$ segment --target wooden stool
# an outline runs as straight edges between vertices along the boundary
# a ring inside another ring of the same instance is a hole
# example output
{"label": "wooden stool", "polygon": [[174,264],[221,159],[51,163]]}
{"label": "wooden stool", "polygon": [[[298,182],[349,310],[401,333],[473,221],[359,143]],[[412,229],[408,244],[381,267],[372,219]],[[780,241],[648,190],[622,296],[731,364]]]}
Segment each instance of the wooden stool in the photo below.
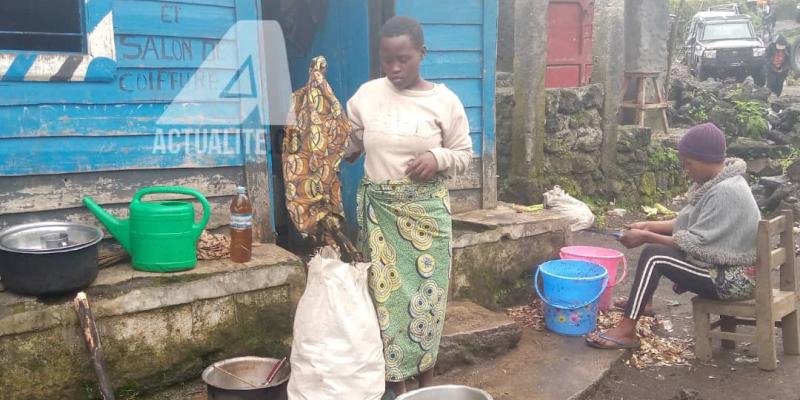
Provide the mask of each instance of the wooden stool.
{"label": "wooden stool", "polygon": [[[663,89],[658,80],[659,72],[626,72],[623,88],[623,95],[622,108],[632,109],[636,110],[636,124],[641,127],[645,127],[645,115],[647,110],[660,110],[661,114],[661,118],[665,133],[669,133],[669,125],[666,111],[668,106]],[[647,79],[651,80],[655,91],[656,103],[647,103],[646,88],[647,88]],[[633,82],[636,88],[635,99],[627,99],[628,86]]]}
{"label": "wooden stool", "polygon": [[[732,348],[736,342],[746,341],[757,343],[758,367],[764,370],[775,370],[777,365],[775,327],[776,323],[782,328],[784,353],[788,355],[800,355],[800,322],[798,318],[798,302],[792,215],[791,211],[784,211],[782,216],[769,220],[763,220],[759,222],[757,245],[758,270],[756,280],[755,299],[743,301],[722,301],[696,297],[692,299],[695,330],[695,352],[698,360],[710,362],[712,354],[710,342],[712,338],[722,339],[723,348]],[[736,325],[755,325],[755,334],[736,333]],[[773,288],[772,269],[780,269],[780,282],[777,288]],[[720,319],[711,324],[710,314],[720,315]],[[772,236],[780,236],[780,240],[772,240]]]}

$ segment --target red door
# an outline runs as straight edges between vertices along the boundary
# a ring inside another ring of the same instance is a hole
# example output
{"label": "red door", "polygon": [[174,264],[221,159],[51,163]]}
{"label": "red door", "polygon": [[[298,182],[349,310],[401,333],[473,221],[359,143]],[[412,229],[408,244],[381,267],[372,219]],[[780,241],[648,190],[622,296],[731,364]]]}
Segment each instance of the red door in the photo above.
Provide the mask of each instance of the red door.
{"label": "red door", "polygon": [[592,64],[592,25],[594,10],[594,0],[550,0],[548,10],[548,21],[547,66],[545,84],[547,88],[568,87],[575,87],[588,84],[590,80]]}

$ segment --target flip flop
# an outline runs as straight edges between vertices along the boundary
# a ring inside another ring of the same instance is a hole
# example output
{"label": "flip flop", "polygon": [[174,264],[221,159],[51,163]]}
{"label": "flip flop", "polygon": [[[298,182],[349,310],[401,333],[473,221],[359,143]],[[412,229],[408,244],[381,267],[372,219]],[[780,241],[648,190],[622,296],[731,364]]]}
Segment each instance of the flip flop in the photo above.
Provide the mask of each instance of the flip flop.
{"label": "flip flop", "polygon": [[[628,299],[623,298],[619,298],[612,303],[613,307],[619,310],[624,311],[627,305]],[[650,317],[655,317],[655,312],[650,308],[646,307],[644,312],[640,315]]]}
{"label": "flip flop", "polygon": [[597,334],[596,338],[604,340],[604,341],[613,343],[615,345],[610,345],[602,344],[592,340],[592,337],[587,337],[586,342],[588,346],[599,349],[611,350],[626,349],[637,349],[641,346],[639,340],[634,343],[625,343],[618,339],[608,336],[603,332]]}

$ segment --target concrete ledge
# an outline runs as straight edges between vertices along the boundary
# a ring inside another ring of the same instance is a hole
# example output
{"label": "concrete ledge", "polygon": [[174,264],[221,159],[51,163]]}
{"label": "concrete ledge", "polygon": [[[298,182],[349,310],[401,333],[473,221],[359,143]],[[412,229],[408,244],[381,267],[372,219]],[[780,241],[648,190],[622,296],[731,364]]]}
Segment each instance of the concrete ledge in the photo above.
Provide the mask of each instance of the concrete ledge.
{"label": "concrete ledge", "polygon": [[463,248],[479,244],[495,242],[504,239],[514,240],[554,232],[563,232],[565,236],[570,234],[568,217],[555,211],[545,210],[536,213],[524,212],[516,212],[507,204],[501,202],[496,209],[488,210],[479,210],[453,215],[454,227],[457,232],[453,245],[454,249]]}
{"label": "concrete ledge", "polygon": [[473,211],[453,216],[454,236],[453,269],[450,292],[451,299],[471,301],[492,310],[527,301],[532,293],[533,268],[543,261],[558,258],[558,250],[569,242],[571,235],[568,218],[562,214],[546,210],[536,213],[518,213],[502,202],[497,209]]}
{"label": "concrete ledge", "polygon": [[[226,260],[202,261],[192,270],[167,274],[137,272],[128,265],[120,265],[100,271],[98,278],[87,291],[103,342],[109,373],[116,389],[125,393],[138,393],[195,377],[212,361],[238,355],[281,355],[287,353],[294,309],[305,285],[305,275],[301,261],[294,255],[274,245],[265,244],[253,248],[253,260],[240,265]],[[81,338],[71,296],[52,298],[25,297],[0,292],[0,366],[0,400],[54,398],[89,398],[95,392],[93,371]]]}
{"label": "concrete ledge", "polygon": [[444,373],[455,368],[475,364],[482,360],[488,359],[502,355],[516,347],[522,335],[521,326],[503,314],[493,312],[469,302],[449,302],[447,309],[446,320],[438,357],[436,368],[437,373]]}

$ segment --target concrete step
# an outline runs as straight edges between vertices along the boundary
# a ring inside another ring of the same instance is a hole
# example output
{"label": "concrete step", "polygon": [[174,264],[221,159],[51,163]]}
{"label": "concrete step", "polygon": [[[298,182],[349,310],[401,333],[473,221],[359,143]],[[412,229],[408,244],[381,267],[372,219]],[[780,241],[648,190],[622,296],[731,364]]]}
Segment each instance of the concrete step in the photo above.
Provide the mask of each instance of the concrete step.
{"label": "concrete step", "polygon": [[503,314],[490,311],[471,302],[451,301],[448,305],[444,331],[441,343],[436,367],[437,373],[444,373],[455,368],[476,364],[480,361],[498,357],[516,347],[522,336],[522,330],[520,325]]}
{"label": "concrete step", "polygon": [[628,353],[622,350],[605,351],[591,348],[586,345],[583,337],[569,337],[557,335],[546,331],[538,331],[531,328],[522,328],[522,337],[517,347],[506,354],[467,367],[454,369],[447,373],[435,376],[435,384],[457,384],[480,388],[491,394],[495,400],[578,400],[586,398],[587,393],[605,377],[612,366]]}
{"label": "concrete step", "polygon": [[[442,339],[436,368],[437,374],[443,374],[455,369],[466,368],[494,358],[501,357],[516,347],[522,336],[522,329],[520,325],[501,313],[496,313],[469,302],[450,301],[448,305],[444,333]],[[194,380],[158,393],[147,396],[142,400],[206,400],[205,384],[198,380]]]}

